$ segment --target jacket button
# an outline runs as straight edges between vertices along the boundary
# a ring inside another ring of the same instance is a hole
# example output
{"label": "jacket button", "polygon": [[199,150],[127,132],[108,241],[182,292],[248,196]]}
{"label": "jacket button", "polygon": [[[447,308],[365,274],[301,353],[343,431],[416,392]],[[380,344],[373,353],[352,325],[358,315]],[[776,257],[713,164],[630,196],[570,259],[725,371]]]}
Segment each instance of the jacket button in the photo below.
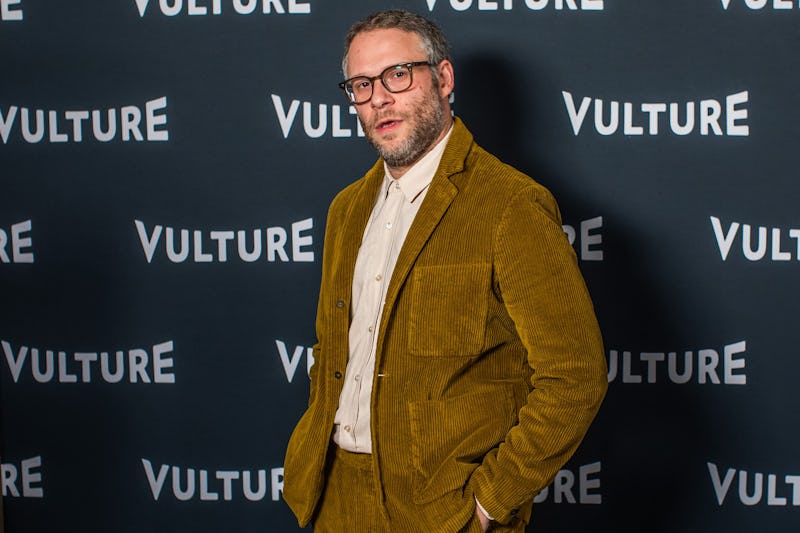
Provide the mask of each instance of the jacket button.
{"label": "jacket button", "polygon": [[337,370],[334,374],[334,377],[337,379],[341,379],[342,377],[342,373],[338,371]]}
{"label": "jacket button", "polygon": [[342,300],[338,300],[336,303],[337,308],[343,308],[344,306],[344,301]]}

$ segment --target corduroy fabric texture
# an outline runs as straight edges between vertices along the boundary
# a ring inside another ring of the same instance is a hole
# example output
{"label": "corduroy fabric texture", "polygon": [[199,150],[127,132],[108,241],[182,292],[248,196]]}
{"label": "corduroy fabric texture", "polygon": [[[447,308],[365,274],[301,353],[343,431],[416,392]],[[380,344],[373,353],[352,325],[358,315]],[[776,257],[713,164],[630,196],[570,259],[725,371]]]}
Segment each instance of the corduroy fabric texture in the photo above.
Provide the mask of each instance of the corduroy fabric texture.
{"label": "corduroy fabric texture", "polygon": [[332,455],[320,504],[314,520],[314,533],[338,533],[347,532],[392,533],[391,528],[386,524],[378,503],[378,493],[371,469],[371,459],[369,455],[351,453],[334,446],[335,450]]}
{"label": "corduroy fabric texture", "polygon": [[[481,149],[458,118],[455,127],[431,186],[405,241],[389,285],[379,331],[372,401],[372,473],[379,491],[381,511],[396,532],[457,532],[474,517],[474,496],[498,522],[513,526],[529,520],[534,495],[548,484],[579,445],[599,407],[607,387],[606,364],[599,327],[573,251],[563,232],[557,205],[546,188]],[[285,465],[284,496],[302,526],[310,521],[322,492],[327,451],[347,360],[348,321],[353,269],[361,238],[382,178],[383,164],[380,159],[365,177],[347,187],[334,200],[329,210],[324,253],[309,406],[290,439]]]}

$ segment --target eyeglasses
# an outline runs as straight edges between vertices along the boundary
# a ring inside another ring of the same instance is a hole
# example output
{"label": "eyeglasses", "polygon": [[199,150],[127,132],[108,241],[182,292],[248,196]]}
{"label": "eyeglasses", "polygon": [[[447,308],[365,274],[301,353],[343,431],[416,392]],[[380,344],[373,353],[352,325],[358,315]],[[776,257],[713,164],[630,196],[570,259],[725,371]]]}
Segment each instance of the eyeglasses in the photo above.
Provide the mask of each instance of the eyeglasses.
{"label": "eyeglasses", "polygon": [[431,62],[425,61],[418,61],[399,64],[386,68],[380,75],[372,77],[364,76],[359,76],[351,78],[337,84],[346,94],[351,103],[356,104],[362,104],[367,102],[372,98],[374,81],[380,79],[386,90],[392,93],[399,93],[408,90],[411,86],[413,82],[413,67],[425,65],[432,66]]}

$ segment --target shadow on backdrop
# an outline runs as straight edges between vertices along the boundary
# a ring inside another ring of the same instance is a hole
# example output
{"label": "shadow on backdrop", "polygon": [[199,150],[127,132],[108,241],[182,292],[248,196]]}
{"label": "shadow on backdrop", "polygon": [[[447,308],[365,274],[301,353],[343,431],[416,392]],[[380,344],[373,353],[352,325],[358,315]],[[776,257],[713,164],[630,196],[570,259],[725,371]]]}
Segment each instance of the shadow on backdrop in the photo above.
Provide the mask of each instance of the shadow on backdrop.
{"label": "shadow on backdrop", "polygon": [[[519,68],[504,55],[485,54],[460,58],[456,74],[456,95],[452,106],[484,149],[542,183],[555,194],[566,221],[603,215],[603,262],[580,265],[592,293],[608,353],[608,349],[631,350],[635,362],[640,351],[691,348],[691,336],[683,332],[687,326],[670,306],[669,280],[660,279],[646,258],[647,235],[607,207],[582,199],[579,181],[564,175],[564,170],[543,151],[537,135],[548,134],[539,122],[544,110],[529,107],[543,101],[525,96],[545,89],[540,82],[532,87],[520,83]],[[641,363],[642,385],[622,383],[621,360],[605,401],[587,439],[567,466],[577,473],[578,466],[601,460],[600,487],[588,492],[602,495],[602,505],[554,504],[552,486],[547,502],[535,505],[528,531],[575,532],[590,521],[600,527],[613,526],[616,532],[668,533],[682,523],[678,511],[708,498],[700,489],[708,480],[699,478],[692,488],[685,486],[687,471],[705,472],[706,458],[696,444],[702,441],[706,450],[715,436],[696,388],[666,383],[661,373],[657,384],[647,384],[646,368]],[[647,464],[629,462],[649,448],[657,452]],[[580,488],[577,479],[570,491],[577,499]],[[664,450],[665,437],[677,445]],[[641,387],[648,387],[650,394],[642,394]],[[608,308],[597,307],[597,302],[604,302]]]}

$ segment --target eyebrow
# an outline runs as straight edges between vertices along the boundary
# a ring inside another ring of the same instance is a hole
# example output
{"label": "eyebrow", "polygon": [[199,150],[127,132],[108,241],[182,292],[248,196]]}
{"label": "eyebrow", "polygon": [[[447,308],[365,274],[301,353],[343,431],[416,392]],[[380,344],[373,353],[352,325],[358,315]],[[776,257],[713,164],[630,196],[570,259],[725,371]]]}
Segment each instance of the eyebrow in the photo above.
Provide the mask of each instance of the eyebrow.
{"label": "eyebrow", "polygon": [[[388,69],[394,67],[408,63],[411,63],[419,61],[427,61],[427,59],[422,59],[420,60],[405,60],[389,64],[385,67],[379,71],[379,73],[375,75],[378,76]],[[355,74],[346,79],[351,79],[359,77],[374,77],[367,74]]]}

